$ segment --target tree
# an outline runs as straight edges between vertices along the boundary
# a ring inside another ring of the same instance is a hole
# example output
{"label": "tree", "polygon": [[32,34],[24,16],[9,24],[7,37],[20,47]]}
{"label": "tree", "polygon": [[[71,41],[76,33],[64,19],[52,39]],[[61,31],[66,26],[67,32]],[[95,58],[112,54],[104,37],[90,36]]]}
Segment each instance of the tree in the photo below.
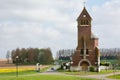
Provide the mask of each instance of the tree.
{"label": "tree", "polygon": [[40,62],[42,64],[51,64],[53,62],[53,58],[52,53],[50,49],[50,48],[43,49],[33,48],[26,48],[28,49],[23,48],[21,49],[17,48],[16,50],[12,50],[11,53],[11,57],[13,61],[13,63],[16,63],[16,56],[19,56],[19,59],[18,59],[20,63],[37,64],[36,63]]}
{"label": "tree", "polygon": [[11,53],[11,58],[13,62],[14,64],[15,62],[16,54],[15,50],[12,50]]}
{"label": "tree", "polygon": [[54,61],[53,60],[52,54],[50,48],[46,48],[48,49],[40,49],[39,56],[38,55],[38,60],[40,63],[41,64],[50,64]]}
{"label": "tree", "polygon": [[7,51],[6,57],[8,64],[10,60],[11,55],[10,57],[10,53],[11,52]]}
{"label": "tree", "polygon": [[63,49],[58,51],[56,56],[58,60],[65,60],[70,61],[70,57],[75,53],[75,49],[67,49],[65,50]]}
{"label": "tree", "polygon": [[117,58],[119,66],[120,66],[120,54],[119,52],[118,58]]}

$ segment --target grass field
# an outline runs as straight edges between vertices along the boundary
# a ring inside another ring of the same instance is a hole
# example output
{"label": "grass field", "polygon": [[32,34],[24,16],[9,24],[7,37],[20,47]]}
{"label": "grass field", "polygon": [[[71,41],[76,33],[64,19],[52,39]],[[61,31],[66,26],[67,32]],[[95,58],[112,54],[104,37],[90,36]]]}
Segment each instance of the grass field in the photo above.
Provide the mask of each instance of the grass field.
{"label": "grass field", "polygon": [[28,76],[14,77],[0,77],[0,80],[99,80],[97,79],[93,79],[83,78],[72,76],[64,76],[50,75],[38,75],[34,76]]}
{"label": "grass field", "polygon": [[[93,79],[81,78],[78,76],[74,76],[75,75],[93,75],[106,74],[111,73],[114,71],[112,70],[107,70],[109,71],[103,70],[100,72],[99,73],[95,72],[71,72],[63,71],[60,73],[71,74],[67,76],[65,75],[50,75],[46,74],[48,75],[39,74],[42,72],[43,72],[50,67],[52,66],[41,66],[41,72],[40,73],[38,72],[35,71],[35,68],[37,67],[33,66],[19,66],[18,71],[19,71],[18,73],[18,77],[16,77],[16,68],[15,66],[13,67],[1,67],[0,70],[0,80],[99,80],[97,79]],[[116,75],[116,78],[120,79],[119,77],[120,75]],[[114,76],[109,76],[110,78],[114,78]],[[120,72],[120,70],[118,70],[115,72]],[[70,75],[74,75],[72,76]]]}
{"label": "grass field", "polygon": [[[76,75],[95,75],[104,74],[113,73],[113,70],[109,70],[105,71],[107,70],[103,70],[98,73],[99,72],[66,72],[68,71],[64,72],[65,74]],[[120,72],[120,70],[116,70],[116,72]]]}
{"label": "grass field", "polygon": [[108,76],[108,78],[116,79],[120,79],[120,74],[116,75]]}
{"label": "grass field", "polygon": [[97,80],[95,79],[82,78],[74,76],[59,75],[44,75],[39,73],[43,72],[51,66],[41,66],[41,71],[40,72],[36,72],[35,70],[35,66],[19,66],[18,70],[19,72],[18,73],[18,77],[16,77],[16,67],[15,66],[13,67],[0,67],[0,80]]}

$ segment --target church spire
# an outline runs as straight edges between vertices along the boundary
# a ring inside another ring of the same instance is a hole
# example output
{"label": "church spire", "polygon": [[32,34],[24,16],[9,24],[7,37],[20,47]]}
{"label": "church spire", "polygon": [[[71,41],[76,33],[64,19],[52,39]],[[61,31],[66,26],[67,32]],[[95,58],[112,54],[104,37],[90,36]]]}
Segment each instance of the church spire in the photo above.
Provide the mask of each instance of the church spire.
{"label": "church spire", "polygon": [[77,21],[78,21],[84,18],[86,14],[86,18],[90,20],[91,22],[92,19],[87,10],[86,9],[85,5],[81,13],[77,19]]}
{"label": "church spire", "polygon": [[83,2],[85,8],[86,2],[85,0]]}

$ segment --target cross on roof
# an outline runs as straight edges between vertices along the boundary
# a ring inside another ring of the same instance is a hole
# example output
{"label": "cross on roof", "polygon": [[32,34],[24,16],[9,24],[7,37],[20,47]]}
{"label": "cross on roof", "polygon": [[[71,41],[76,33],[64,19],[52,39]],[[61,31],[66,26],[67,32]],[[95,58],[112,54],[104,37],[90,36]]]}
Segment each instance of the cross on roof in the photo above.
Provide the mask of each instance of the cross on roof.
{"label": "cross on roof", "polygon": [[83,0],[84,7],[85,7],[86,1],[87,0]]}

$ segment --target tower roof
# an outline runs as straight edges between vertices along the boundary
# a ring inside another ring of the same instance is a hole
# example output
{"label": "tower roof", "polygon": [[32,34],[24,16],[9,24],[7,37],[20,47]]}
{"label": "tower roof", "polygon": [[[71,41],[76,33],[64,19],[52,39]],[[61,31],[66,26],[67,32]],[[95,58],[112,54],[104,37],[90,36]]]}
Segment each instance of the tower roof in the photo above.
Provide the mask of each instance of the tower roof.
{"label": "tower roof", "polygon": [[81,13],[77,19],[77,20],[81,20],[85,15],[88,19],[88,20],[92,20],[92,19],[85,7],[84,7]]}
{"label": "tower roof", "polygon": [[98,39],[98,38],[95,34],[91,33],[91,38],[94,39]]}

